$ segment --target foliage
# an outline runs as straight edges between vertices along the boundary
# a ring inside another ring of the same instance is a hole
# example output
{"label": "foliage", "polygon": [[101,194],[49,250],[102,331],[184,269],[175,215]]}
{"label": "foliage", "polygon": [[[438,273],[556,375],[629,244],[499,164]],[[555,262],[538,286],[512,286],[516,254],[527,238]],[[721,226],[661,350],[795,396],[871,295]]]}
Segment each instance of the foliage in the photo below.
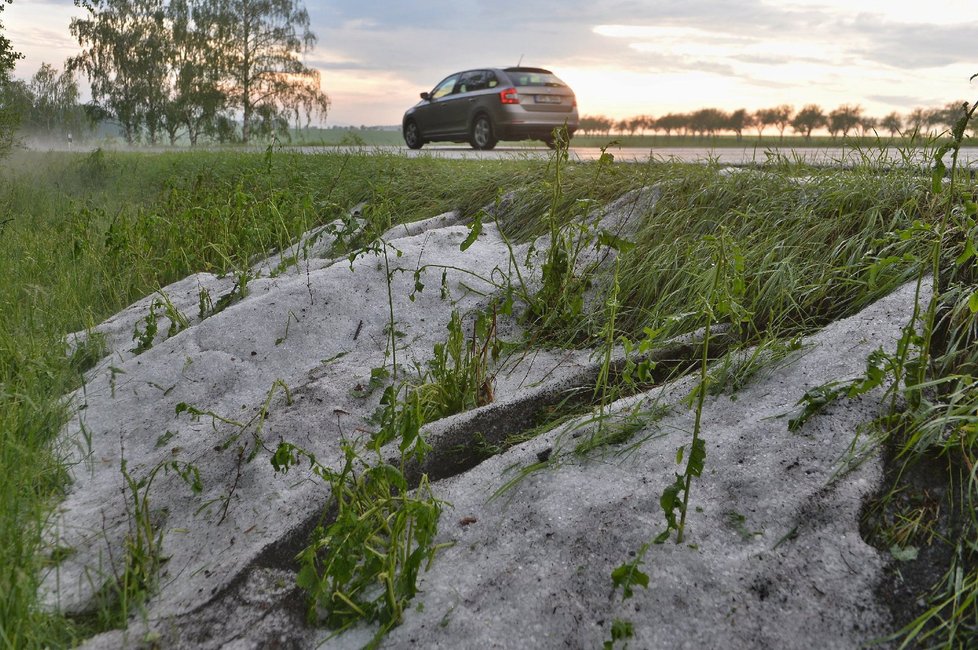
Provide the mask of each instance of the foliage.
{"label": "foliage", "polygon": [[304,113],[307,125],[314,115],[325,115],[330,102],[320,88],[318,72],[302,64],[298,57],[315,42],[306,10],[295,0],[182,0],[166,3],[161,0],[78,0],[88,16],[71,20],[70,30],[84,50],[70,60],[70,70],[82,70],[90,81],[93,99],[117,119],[130,145],[143,135],[154,144],[166,134],[172,144],[184,129],[192,144],[203,134],[212,134],[224,142],[231,109],[240,108],[245,116],[240,139],[245,143],[254,135],[268,137],[286,132],[289,118]]}
{"label": "foliage", "polygon": [[150,495],[152,485],[161,471],[168,474],[171,470],[197,495],[203,488],[198,467],[192,464],[173,460],[160,462],[144,477],[137,479],[128,471],[126,461],[123,455],[120,470],[125,482],[126,506],[129,528],[124,544],[125,555],[122,568],[103,588],[102,595],[104,602],[100,610],[104,619],[101,623],[101,628],[124,626],[130,613],[143,604],[152,592],[156,589],[159,571],[166,558],[162,554],[163,533],[155,523],[155,515],[151,508]]}
{"label": "foliage", "polygon": [[166,21],[166,9],[162,0],[79,0],[79,4],[87,13],[87,18],[73,18],[70,24],[71,33],[83,48],[82,52],[69,60],[69,70],[80,70],[88,77],[93,98],[112,113],[120,125],[127,143],[134,143],[145,126],[150,142],[156,142],[161,132],[172,43]]}
{"label": "foliage", "polygon": [[[343,468],[337,471],[320,464],[310,453],[288,443],[281,442],[271,461],[277,472],[286,472],[304,457],[310,462],[311,469],[330,486],[332,497],[329,509],[335,513],[330,522],[317,527],[308,546],[298,554],[300,569],[297,582],[309,595],[308,616],[311,622],[325,621],[330,627],[343,628],[362,620],[380,622],[379,636],[400,622],[406,605],[417,592],[417,577],[422,567],[432,560],[437,549],[433,544],[442,505],[432,496],[426,478],[411,492],[401,469],[382,462],[367,464],[354,442],[343,441]],[[370,444],[371,453],[380,453],[376,440]]]}
{"label": "foliage", "polygon": [[[594,217],[588,213],[590,202],[580,201],[575,207],[582,212],[568,220],[561,214],[564,188],[563,171],[568,162],[569,138],[565,129],[554,129],[555,145],[550,160],[552,175],[549,206],[545,219],[548,235],[544,260],[540,267],[541,277],[539,288],[531,294],[521,278],[519,290],[527,304],[525,315],[538,339],[564,343],[588,337],[592,334],[585,316],[585,294],[599,265],[598,259],[590,261],[585,260],[585,252],[593,248],[596,252],[600,247],[616,250],[630,245],[612,234],[598,229],[597,225],[589,222]],[[596,184],[601,182],[601,176],[614,160],[604,147],[597,163],[594,180]],[[527,255],[527,264],[531,263],[535,251],[532,246]]]}
{"label": "foliage", "polygon": [[806,140],[810,140],[812,131],[817,128],[822,127],[827,125],[827,118],[820,106],[813,104],[808,104],[792,118],[791,125],[794,130],[804,135]]}
{"label": "foliage", "polygon": [[[12,44],[3,31],[3,25],[0,23],[0,98],[5,99],[10,97],[11,75],[17,60],[23,58],[21,54],[15,51]],[[0,105],[0,154],[5,153],[13,144],[15,131],[21,116],[17,108],[4,100]],[[1,13],[5,4],[11,4],[13,0],[3,0],[0,4]]]}
{"label": "foliage", "polygon": [[317,113],[325,115],[329,107],[329,99],[320,89],[319,72],[302,63],[299,56],[310,49],[317,39],[311,31],[308,11],[296,0],[206,0],[200,3],[197,21],[215,48],[213,54],[222,64],[223,75],[231,105],[240,107],[243,113],[242,142],[248,142],[252,133],[269,133],[275,130],[273,123],[292,114],[297,120],[303,112],[307,122]]}
{"label": "foliage", "polygon": [[20,131],[29,135],[47,138],[55,138],[63,142],[70,133],[80,135],[91,125],[84,110],[78,103],[79,89],[73,73],[69,71],[60,72],[49,64],[43,63],[37,72],[27,81],[11,80],[3,90],[4,104],[20,115]]}
{"label": "foliage", "polygon": [[489,371],[490,364],[499,357],[500,343],[496,336],[495,313],[480,313],[473,321],[471,338],[466,338],[461,317],[457,310],[453,310],[448,326],[448,336],[444,343],[435,344],[433,357],[428,363],[427,372],[420,372],[420,385],[414,389],[419,392],[426,405],[424,418],[426,422],[488,404],[494,400],[494,378]]}

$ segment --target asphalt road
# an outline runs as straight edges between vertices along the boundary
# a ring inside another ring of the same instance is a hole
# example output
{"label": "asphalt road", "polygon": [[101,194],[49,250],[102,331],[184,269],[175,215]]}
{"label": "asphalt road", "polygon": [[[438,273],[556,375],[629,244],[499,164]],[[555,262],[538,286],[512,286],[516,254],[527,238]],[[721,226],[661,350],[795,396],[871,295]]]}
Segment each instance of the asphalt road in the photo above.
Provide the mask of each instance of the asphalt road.
{"label": "asphalt road", "polygon": [[[651,149],[641,148],[613,147],[606,149],[617,161],[644,162],[649,160],[699,163],[712,161],[728,165],[769,164],[783,161],[807,163],[828,166],[847,166],[862,162],[885,163],[905,163],[905,153],[896,149],[885,150],[844,148],[780,148],[774,146],[741,148],[682,148],[656,147]],[[405,147],[301,147],[302,151],[309,153],[345,151],[360,151],[394,153],[410,157],[428,156],[451,159],[495,160],[502,159],[545,159],[552,153],[547,148],[539,146],[502,146],[490,151],[476,151],[465,145],[427,145],[420,150],[411,150]],[[588,161],[598,159],[602,152],[597,147],[571,147],[569,154],[572,160]],[[978,168],[978,147],[961,149],[958,165]],[[918,151],[913,162],[927,162]],[[945,160],[950,165],[950,154]]]}

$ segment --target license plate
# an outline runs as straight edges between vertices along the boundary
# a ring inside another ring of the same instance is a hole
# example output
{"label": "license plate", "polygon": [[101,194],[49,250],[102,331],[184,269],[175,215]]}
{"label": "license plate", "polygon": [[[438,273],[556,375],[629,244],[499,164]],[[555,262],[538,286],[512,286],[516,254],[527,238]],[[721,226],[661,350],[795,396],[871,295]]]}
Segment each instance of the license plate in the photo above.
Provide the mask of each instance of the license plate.
{"label": "license plate", "polygon": [[561,97],[553,95],[536,95],[536,103],[557,104],[561,104]]}

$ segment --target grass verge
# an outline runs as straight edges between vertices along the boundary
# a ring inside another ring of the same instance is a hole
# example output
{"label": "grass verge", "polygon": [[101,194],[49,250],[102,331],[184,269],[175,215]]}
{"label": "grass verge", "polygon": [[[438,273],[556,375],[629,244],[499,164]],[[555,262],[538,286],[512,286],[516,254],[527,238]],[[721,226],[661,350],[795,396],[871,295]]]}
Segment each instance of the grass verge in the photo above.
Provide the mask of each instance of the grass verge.
{"label": "grass verge", "polygon": [[[128,154],[97,152],[85,154],[20,154],[8,161],[0,179],[0,275],[6,279],[0,288],[0,621],[0,642],[11,647],[69,646],[91,631],[41,607],[36,593],[41,573],[57,561],[58,551],[45,546],[41,533],[46,517],[68,485],[68,472],[50,444],[70,412],[61,397],[81,384],[83,371],[99,356],[98,347],[68,356],[64,335],[91,327],[129,303],[191,273],[203,270],[225,275],[245,271],[255,258],[294,242],[307,229],[343,218],[354,205],[366,204],[379,223],[411,221],[454,209],[471,216],[490,203],[507,207],[499,222],[512,239],[529,240],[595,211],[628,191],[655,186],[661,194],[653,207],[635,212],[634,248],[621,259],[611,327],[603,301],[581,314],[582,328],[613,344],[620,335],[641,339],[648,330],[677,335],[704,327],[708,314],[694,307],[711,291],[712,251],[706,241],[720,233],[740,254],[738,302],[744,311],[743,344],[794,337],[854,312],[918,274],[930,250],[927,238],[914,236],[915,224],[935,224],[945,214],[927,179],[913,169],[814,170],[792,165],[731,172],[712,165],[565,163],[556,179],[545,161],[458,161],[353,153],[319,155],[223,153]],[[970,337],[952,348],[965,360],[941,372],[961,375],[972,361]],[[962,254],[964,242],[946,254]]]}

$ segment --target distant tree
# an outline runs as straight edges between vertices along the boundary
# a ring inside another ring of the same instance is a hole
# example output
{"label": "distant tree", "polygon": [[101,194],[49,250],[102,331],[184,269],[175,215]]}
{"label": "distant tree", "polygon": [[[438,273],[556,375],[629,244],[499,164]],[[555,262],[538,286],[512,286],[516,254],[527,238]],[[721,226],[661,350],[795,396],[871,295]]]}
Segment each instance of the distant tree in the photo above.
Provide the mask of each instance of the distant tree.
{"label": "distant tree", "polygon": [[646,124],[644,116],[635,116],[627,119],[627,129],[630,136],[634,136],[636,132],[643,131]]}
{"label": "distant tree", "polygon": [[623,119],[616,121],[615,126],[620,136],[624,135],[626,131],[629,131],[630,127],[630,120],[626,119]]}
{"label": "distant tree", "polygon": [[665,132],[666,136],[669,137],[673,131],[678,131],[683,128],[687,123],[686,116],[681,114],[669,113],[666,115],[662,116],[656,120],[656,126]]}
{"label": "distant tree", "polygon": [[927,126],[934,132],[950,131],[961,116],[963,101],[948,103],[941,107],[932,108],[924,113],[924,119]]}
{"label": "distant tree", "polygon": [[195,14],[197,26],[207,34],[208,42],[214,46],[224,73],[225,89],[232,105],[241,109],[243,116],[241,140],[248,142],[254,127],[267,122],[268,115],[303,111],[325,115],[331,105],[328,96],[321,90],[319,73],[302,62],[300,56],[315,44],[317,38],[310,29],[309,13],[298,0],[210,0]]}
{"label": "distant tree", "polygon": [[751,128],[755,128],[757,121],[757,115],[753,112],[747,112],[745,116],[744,127],[746,129]]}
{"label": "distant tree", "polygon": [[917,133],[921,132],[926,122],[926,115],[925,109],[919,107],[912,110],[906,117],[905,124],[906,129],[913,133]]}
{"label": "distant tree", "polygon": [[578,129],[582,133],[589,136],[595,133],[597,121],[591,115],[582,115],[579,119]]}
{"label": "distant tree", "polygon": [[[0,23],[0,153],[7,152],[14,143],[16,130],[21,117],[21,106],[11,100],[19,94],[23,95],[20,89],[13,85],[11,74],[18,59],[22,58],[21,54],[15,51],[11,43],[4,33],[3,25]],[[2,12],[5,3],[10,4],[12,0],[3,0],[0,4],[0,12]]]}
{"label": "distant tree", "polygon": [[836,133],[841,133],[843,137],[846,137],[850,131],[857,127],[862,117],[862,109],[859,105],[854,106],[846,104],[834,109],[829,115],[828,129],[834,138]]}
{"label": "distant tree", "polygon": [[206,125],[206,132],[218,142],[224,144],[239,142],[238,130],[235,122],[229,115],[219,114],[214,120]]}
{"label": "distant tree", "polygon": [[729,116],[721,110],[716,108],[704,108],[693,112],[689,117],[690,128],[701,136],[708,134],[714,138],[720,130],[726,127],[729,120]]}
{"label": "distant tree", "polygon": [[[8,112],[17,119],[11,127],[15,130],[30,127],[31,117],[34,105],[34,98],[26,81],[12,78],[0,85],[0,104],[3,112]],[[3,144],[6,138],[6,134],[0,134],[0,154],[3,154]]]}
{"label": "distant tree", "polygon": [[866,136],[867,134],[876,130],[879,125],[879,120],[874,117],[866,115],[867,116],[861,116],[858,123],[858,127],[862,136]]}
{"label": "distant tree", "polygon": [[879,125],[881,128],[887,130],[892,138],[893,137],[900,132],[903,127],[903,121],[898,113],[894,111],[890,113],[881,119]]}
{"label": "distant tree", "polygon": [[745,109],[741,108],[734,111],[729,115],[725,128],[735,133],[737,142],[742,140],[742,131],[750,126],[750,115]]}
{"label": "distant tree", "polygon": [[220,58],[215,56],[205,28],[198,28],[195,18],[200,11],[198,0],[171,0],[168,10],[174,44],[171,65],[173,80],[167,112],[166,127],[172,144],[176,139],[178,130],[184,130],[192,146],[196,145],[201,135],[214,131],[214,122],[220,114],[228,109],[229,100],[222,88],[222,70]]}
{"label": "distant tree", "polygon": [[60,72],[49,64],[43,63],[30,80],[27,87],[31,98],[31,107],[28,119],[30,129],[41,132],[50,137],[57,132],[80,132],[83,126],[83,115],[78,103],[80,94],[78,84],[73,73],[69,70]]}
{"label": "distant tree", "polygon": [[655,130],[656,121],[654,117],[648,114],[644,114],[634,118],[637,124],[639,130],[642,135],[646,134],[647,130]]}
{"label": "distant tree", "polygon": [[[274,105],[267,103],[262,103],[257,106],[255,110],[255,118],[252,123],[252,134],[264,139],[269,139],[273,137],[284,139],[288,137],[289,123],[282,111],[278,110]],[[361,130],[365,130],[365,126],[361,126]]]}
{"label": "distant tree", "polygon": [[791,126],[795,132],[803,134],[806,140],[810,140],[812,131],[827,124],[827,118],[820,106],[816,104],[810,104],[803,107],[794,117],[791,122]]}
{"label": "distant tree", "polygon": [[69,29],[83,49],[78,55],[69,59],[68,70],[82,70],[89,79],[93,101],[108,110],[120,124],[126,141],[131,144],[136,141],[145,125],[154,142],[161,130],[164,116],[169,40],[163,0],[76,0],[76,4],[87,11],[87,17],[72,19]]}
{"label": "distant tree", "polygon": [[783,142],[784,132],[785,130],[790,123],[794,109],[791,105],[784,104],[773,108],[770,115],[774,125],[779,129],[779,137]]}
{"label": "distant tree", "polygon": [[579,129],[588,135],[593,135],[608,134],[614,123],[613,119],[603,116],[591,116],[589,115],[580,117],[579,125]]}
{"label": "distant tree", "polygon": [[763,130],[768,126],[772,126],[776,124],[777,116],[774,109],[758,109],[754,114],[753,124],[756,130],[757,130],[758,138],[761,139]]}

